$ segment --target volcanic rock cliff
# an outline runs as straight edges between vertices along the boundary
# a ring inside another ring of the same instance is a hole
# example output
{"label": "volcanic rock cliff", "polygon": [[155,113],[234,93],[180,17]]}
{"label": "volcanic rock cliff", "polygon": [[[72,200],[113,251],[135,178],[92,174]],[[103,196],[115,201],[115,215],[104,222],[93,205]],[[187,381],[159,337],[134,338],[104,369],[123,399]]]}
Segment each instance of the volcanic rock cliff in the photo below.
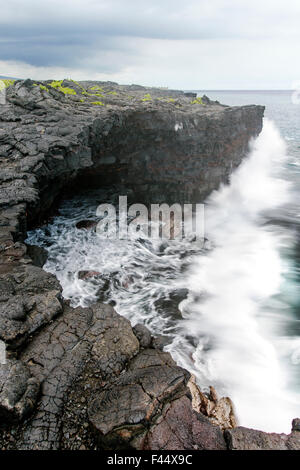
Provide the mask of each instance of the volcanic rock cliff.
{"label": "volcanic rock cliff", "polygon": [[218,187],[221,181],[227,182],[230,173],[241,161],[247,151],[250,138],[261,132],[264,107],[258,106],[228,107],[204,99],[197,99],[181,92],[151,89],[135,86],[118,86],[110,83],[76,82],[69,81],[38,84],[29,80],[17,82],[6,89],[7,104],[0,107],[1,197],[0,203],[3,207],[27,204],[27,220],[31,220],[49,208],[55,198],[67,184],[97,186],[114,182],[123,183],[134,190],[136,199],[142,202],[199,202],[212,190]]}
{"label": "volcanic rock cliff", "polygon": [[0,340],[6,344],[6,364],[0,364],[0,448],[7,449],[108,449],[135,447],[141,449],[224,449],[256,446],[262,448],[277,444],[286,448],[299,448],[299,432],[297,421],[290,436],[268,439],[239,427],[225,433],[198,409],[193,409],[189,384],[190,374],[176,365],[168,354],[156,348],[149,332],[141,325],[133,329],[125,318],[117,314],[111,306],[99,303],[86,308],[71,308],[61,295],[61,287],[54,276],[42,270],[42,258],[24,244],[28,228],[47,212],[66,187],[75,189],[86,184],[97,187],[115,182],[124,183],[134,191],[135,198],[141,202],[199,202],[213,189],[225,182],[247,152],[249,140],[262,130],[263,106],[227,107],[203,98],[177,91],[118,85],[113,83],[61,81],[34,82],[28,80],[15,82],[6,89],[6,103],[0,107]]}

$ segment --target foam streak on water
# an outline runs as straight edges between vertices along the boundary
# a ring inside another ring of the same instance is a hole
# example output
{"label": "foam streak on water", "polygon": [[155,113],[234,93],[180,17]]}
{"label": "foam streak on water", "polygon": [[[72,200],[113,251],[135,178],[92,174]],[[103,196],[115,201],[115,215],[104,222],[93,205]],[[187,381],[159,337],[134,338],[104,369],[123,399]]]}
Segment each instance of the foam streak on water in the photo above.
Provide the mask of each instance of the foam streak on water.
{"label": "foam streak on water", "polygon": [[[250,155],[232,176],[230,184],[213,193],[207,202],[205,216],[206,232],[210,245],[204,252],[196,242],[182,241],[156,242],[137,237],[130,240],[103,240],[100,244],[95,231],[78,230],[75,225],[78,220],[95,217],[95,209],[102,199],[79,197],[63,204],[59,215],[50,225],[29,233],[29,242],[48,247],[49,257],[44,269],[55,274],[62,284],[64,298],[70,298],[73,306],[85,306],[97,300],[100,288],[105,290],[105,301],[115,300],[118,313],[128,317],[134,323],[143,322],[155,333],[164,333],[171,341],[167,348],[177,362],[195,374],[201,388],[214,385],[220,393],[227,393],[234,401],[241,425],[269,431],[289,432],[291,419],[300,414],[300,397],[291,384],[291,377],[299,372],[300,352],[300,337],[287,334],[288,323],[294,320],[282,297],[283,280],[290,267],[281,252],[293,244],[293,233],[277,225],[266,224],[268,213],[289,202],[290,194],[289,184],[278,176],[282,170],[286,156],[285,144],[273,124],[266,120],[261,136],[254,142]],[[175,291],[181,288],[189,289],[188,298],[180,303],[181,314],[170,300]],[[99,271],[102,278],[89,281],[78,279],[79,270]]]}

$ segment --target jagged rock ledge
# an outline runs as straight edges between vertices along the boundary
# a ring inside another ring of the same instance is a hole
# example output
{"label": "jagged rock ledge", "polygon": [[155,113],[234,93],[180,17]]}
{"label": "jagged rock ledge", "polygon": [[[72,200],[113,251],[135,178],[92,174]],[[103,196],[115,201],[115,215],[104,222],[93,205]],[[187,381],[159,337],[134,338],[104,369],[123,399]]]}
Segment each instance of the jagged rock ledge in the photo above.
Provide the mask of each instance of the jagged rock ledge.
{"label": "jagged rock ledge", "polygon": [[[0,366],[0,449],[103,449],[132,447],[142,449],[190,449],[265,448],[276,445],[287,448],[298,448],[299,424],[295,422],[292,434],[279,440],[267,439],[265,433],[237,428],[224,432],[216,423],[219,402],[204,397],[197,410],[195,386],[190,380],[190,374],[176,365],[168,354],[154,348],[155,342],[145,328],[140,326],[133,329],[127,320],[116,313],[111,306],[98,303],[88,308],[73,309],[62,299],[60,286],[56,278],[41,269],[41,257],[23,243],[28,227],[49,210],[66,185],[94,184],[99,186],[117,181],[131,187],[141,202],[199,202],[222,181],[226,182],[232,169],[238,165],[247,151],[249,139],[261,132],[263,107],[251,106],[230,108],[181,92],[96,82],[35,82],[28,80],[16,82],[7,89],[7,103],[0,107],[0,263],[0,338],[7,346],[7,363]],[[232,423],[230,403],[225,400],[227,417]]]}

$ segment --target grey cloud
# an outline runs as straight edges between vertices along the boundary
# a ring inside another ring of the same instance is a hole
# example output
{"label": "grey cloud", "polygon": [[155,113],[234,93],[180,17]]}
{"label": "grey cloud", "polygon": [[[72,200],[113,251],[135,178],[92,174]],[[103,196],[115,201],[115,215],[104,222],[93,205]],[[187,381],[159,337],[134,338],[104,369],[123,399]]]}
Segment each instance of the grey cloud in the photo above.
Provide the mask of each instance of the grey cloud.
{"label": "grey cloud", "polygon": [[[155,73],[161,74],[162,67],[179,71],[178,60],[173,52],[178,47],[181,51],[181,58],[187,58],[192,67],[195,60],[209,65],[215,61],[222,63],[224,55],[234,62],[236,51],[242,50],[244,41],[252,41],[255,45],[259,39],[262,49],[267,42],[283,40],[288,42],[290,48],[295,50],[300,38],[299,24],[300,6],[299,0],[115,0],[42,0],[9,0],[1,5],[0,14],[0,61],[18,61],[38,67],[62,67],[77,69],[95,70],[99,73],[117,73],[127,67],[141,68],[145,62],[147,66],[158,67]],[[195,57],[195,47],[191,47],[191,43],[199,44],[203,57]],[[213,51],[214,57],[208,58],[208,54],[200,45],[209,44],[213,45],[206,50]],[[226,49],[233,42],[238,45],[232,53]],[[213,47],[214,44],[222,44],[221,48]],[[160,53],[163,57],[159,62]]]}
{"label": "grey cloud", "polygon": [[[162,39],[188,39],[250,37],[261,35],[268,35],[279,29],[281,24],[290,33],[293,28],[293,23],[298,26],[299,5],[296,0],[263,0],[245,0],[189,0],[185,1],[171,0],[103,0],[97,1],[89,0],[81,1],[67,0],[63,2],[56,0],[46,0],[42,1],[30,0],[10,0],[1,7],[1,15],[0,20],[2,37],[12,37],[16,35],[47,34],[51,35],[64,34],[95,34],[115,36],[127,36]],[[290,2],[289,15],[283,7],[287,7]],[[286,25],[285,16],[288,20],[288,30]]]}
{"label": "grey cloud", "polygon": [[[55,36],[39,37],[35,36],[31,38],[15,38],[4,42],[0,41],[0,60],[15,60],[38,66],[52,66],[79,67],[85,61],[91,60],[102,55],[102,59],[98,64],[103,71],[113,71],[124,65],[130,54],[130,47],[118,38],[111,38],[103,36],[90,36],[87,38],[83,35],[69,35],[65,34]],[[118,54],[118,63],[109,64],[115,55]]]}

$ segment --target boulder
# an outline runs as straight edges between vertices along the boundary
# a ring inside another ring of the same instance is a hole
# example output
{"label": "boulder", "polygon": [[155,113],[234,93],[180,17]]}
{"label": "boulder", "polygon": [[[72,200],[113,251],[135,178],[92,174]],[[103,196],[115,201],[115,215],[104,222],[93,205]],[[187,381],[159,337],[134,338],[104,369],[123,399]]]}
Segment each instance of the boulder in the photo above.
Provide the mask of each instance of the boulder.
{"label": "boulder", "polygon": [[201,391],[197,384],[194,376],[192,376],[188,383],[189,388],[192,396],[192,403],[195,410],[207,416],[210,422],[217,425],[222,429],[230,429],[237,426],[237,419],[235,415],[234,406],[232,400],[228,397],[223,397],[219,399],[214,387],[210,386],[210,393],[206,394]]}
{"label": "boulder", "polygon": [[26,244],[27,251],[27,255],[31,258],[32,262],[35,266],[42,267],[43,267],[47,260],[48,254],[47,250],[45,248],[34,245],[32,245]]}
{"label": "boulder", "polygon": [[[28,339],[28,337],[42,326],[47,324],[54,318],[62,312],[61,297],[61,288],[56,278],[52,275],[35,266],[26,264],[15,270],[14,275],[6,275],[0,278],[0,292],[3,290],[2,302],[0,299],[0,337],[9,347],[13,349],[17,348]],[[5,294],[5,286],[9,286],[8,289]]]}
{"label": "boulder", "polygon": [[97,225],[97,222],[93,220],[83,220],[76,223],[76,228],[80,229],[84,229],[89,230],[93,228]]}
{"label": "boulder", "polygon": [[155,450],[172,450],[176,451],[185,450],[225,450],[227,449],[223,434],[220,428],[210,423],[208,419],[200,413],[196,413],[191,406],[191,401],[185,396],[171,402],[163,411],[161,418],[150,429],[144,440],[144,449]]}
{"label": "boulder", "polygon": [[189,373],[176,365],[169,354],[153,349],[144,349],[130,363],[127,371],[111,386],[106,388],[99,396],[94,399],[89,408],[89,419],[94,429],[100,447],[107,449],[132,447],[138,449],[163,450],[212,449],[225,450],[226,446],[222,432],[218,427],[213,425],[201,413],[197,413],[193,410],[190,398],[186,395]]}
{"label": "boulder", "polygon": [[128,370],[117,379],[111,386],[106,388],[99,396],[94,399],[89,408],[89,419],[97,434],[100,446],[111,449],[115,446],[127,447],[139,435],[143,435],[156,417],[160,415],[164,404],[185,394],[189,373],[176,365],[169,354],[151,349],[145,349],[134,359],[130,363]]}
{"label": "boulder", "polygon": [[78,272],[78,279],[85,280],[92,278],[96,278],[102,275],[101,274],[101,273],[97,271],[93,271],[83,270]]}
{"label": "boulder", "polygon": [[148,348],[151,346],[151,342],[152,338],[151,333],[148,329],[147,327],[142,324],[136,324],[133,329],[133,331],[135,335],[138,339],[141,347],[144,348]]}
{"label": "boulder", "polygon": [[31,375],[29,370],[23,362],[11,359],[7,359],[5,364],[0,364],[0,422],[14,422],[22,420],[30,414],[34,409],[38,397],[39,387],[39,383],[37,379]]}
{"label": "boulder", "polygon": [[157,349],[163,351],[165,347],[166,346],[172,341],[170,337],[162,335],[155,335],[152,339],[152,340],[151,344],[154,349]]}

